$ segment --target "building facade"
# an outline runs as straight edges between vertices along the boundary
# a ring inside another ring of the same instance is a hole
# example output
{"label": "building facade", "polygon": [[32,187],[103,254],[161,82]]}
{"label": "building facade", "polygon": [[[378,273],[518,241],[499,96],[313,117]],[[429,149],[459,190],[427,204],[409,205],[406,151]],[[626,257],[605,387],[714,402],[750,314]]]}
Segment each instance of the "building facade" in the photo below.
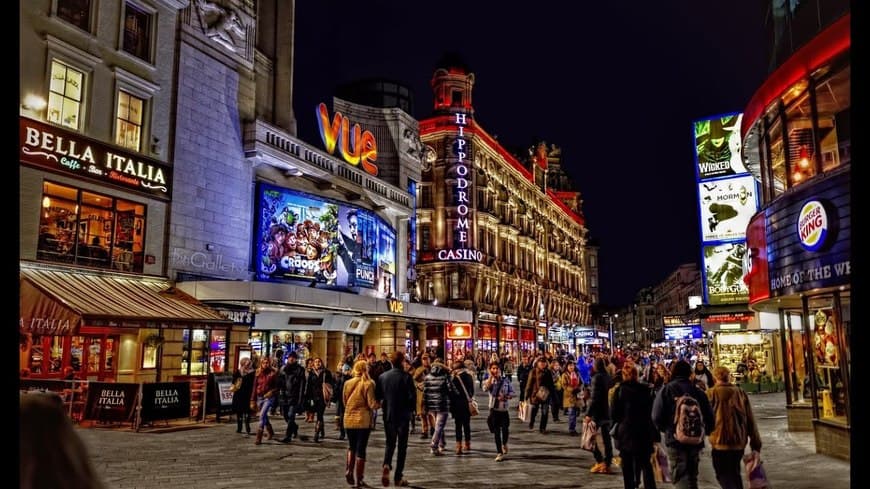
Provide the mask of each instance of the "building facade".
{"label": "building facade", "polygon": [[163,345],[166,338],[189,336],[193,330],[228,326],[227,319],[177,292],[166,275],[168,224],[176,177],[174,152],[172,147],[177,23],[187,2],[170,0],[85,1],[50,0],[29,2],[20,8],[20,181],[19,208],[21,373],[37,378],[60,378],[65,367],[71,367],[78,379],[126,382],[154,381],[178,371],[164,362],[161,352],[181,358],[181,343]]}
{"label": "building facade", "polygon": [[[331,370],[347,356],[403,350],[413,354],[424,346],[426,325],[469,321],[471,313],[409,302],[406,293],[409,267],[408,232],[415,213],[411,182],[419,180],[420,162],[417,122],[400,108],[370,106],[339,98],[293,112],[293,27],[296,22],[293,2],[273,0],[229,2],[218,7],[203,3],[191,4],[182,15],[179,45],[178,106],[176,121],[176,168],[180,175],[171,217],[169,274],[178,280],[178,288],[224,312],[237,323],[226,346],[229,365],[235,366],[240,358],[258,354],[283,359],[293,350],[301,359],[320,357]],[[297,123],[319,127],[321,142],[306,142],[295,137]],[[210,368],[200,360],[196,372]]]}
{"label": "building facade", "polygon": [[549,347],[567,349],[569,332],[577,325],[588,324],[589,302],[585,264],[585,223],[578,209],[572,209],[547,186],[547,148],[534,155],[531,167],[525,166],[482,128],[475,118],[472,97],[475,77],[460,60],[444,59],[433,75],[434,115],[420,122],[420,133],[425,152],[417,203],[417,280],[412,294],[422,303],[445,304],[472,312],[471,322],[448,324],[444,330],[431,329],[426,336],[448,361],[466,351],[499,352],[519,359],[521,355]]}
{"label": "building facade", "polygon": [[850,2],[841,1],[823,2],[809,1],[798,5],[772,6],[769,18],[771,72],[747,105],[741,129],[744,159],[761,186],[762,209],[751,218],[747,231],[747,264],[744,279],[748,284],[750,307],[779,332],[780,347],[783,352],[789,430],[814,431],[817,451],[849,460],[851,423],[850,295],[851,215],[851,123]]}

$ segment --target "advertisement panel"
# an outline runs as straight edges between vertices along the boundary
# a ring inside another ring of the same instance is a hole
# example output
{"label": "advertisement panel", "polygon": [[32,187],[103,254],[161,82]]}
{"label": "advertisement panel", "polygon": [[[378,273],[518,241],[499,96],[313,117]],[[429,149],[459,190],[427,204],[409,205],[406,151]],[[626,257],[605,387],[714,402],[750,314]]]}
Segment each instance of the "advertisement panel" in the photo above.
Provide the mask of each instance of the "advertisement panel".
{"label": "advertisement panel", "polygon": [[768,255],[765,224],[766,220],[765,213],[758,213],[750,222],[747,228],[746,244],[747,250],[744,256],[744,275],[743,280],[749,288],[749,302],[753,303],[770,298],[768,263]]}
{"label": "advertisement panel", "polygon": [[743,268],[747,245],[743,242],[734,242],[730,243],[703,245],[704,267],[704,287],[706,302],[711,305],[747,303],[749,295],[748,285],[743,281],[744,272]]}
{"label": "advertisement panel", "polygon": [[701,339],[703,335],[703,331],[701,325],[689,325],[685,326],[664,327],[664,337],[666,341]]}
{"label": "advertisement panel", "polygon": [[364,287],[376,290],[379,297],[392,297],[395,286],[396,232],[384,220],[371,211],[321,197],[267,184],[259,183],[257,194],[257,213],[255,259],[258,280],[301,281],[307,285],[322,288]]}
{"label": "advertisement panel", "polygon": [[84,418],[90,420],[123,422],[130,420],[135,406],[140,384],[105,382],[89,382]]}
{"label": "advertisement panel", "polygon": [[718,241],[744,238],[750,218],[756,213],[758,206],[758,195],[756,189],[756,181],[753,175],[745,175],[735,177],[699,182],[698,185],[702,234],[702,241]]}
{"label": "advertisement panel", "polygon": [[142,422],[183,418],[189,417],[191,413],[191,389],[190,382],[161,382],[159,383],[143,383],[142,388],[142,401],[140,415]]}
{"label": "advertisement panel", "polygon": [[694,122],[694,135],[697,175],[699,180],[722,176],[739,174],[748,172],[741,158],[741,150],[740,128],[742,117],[742,113],[726,114]]}

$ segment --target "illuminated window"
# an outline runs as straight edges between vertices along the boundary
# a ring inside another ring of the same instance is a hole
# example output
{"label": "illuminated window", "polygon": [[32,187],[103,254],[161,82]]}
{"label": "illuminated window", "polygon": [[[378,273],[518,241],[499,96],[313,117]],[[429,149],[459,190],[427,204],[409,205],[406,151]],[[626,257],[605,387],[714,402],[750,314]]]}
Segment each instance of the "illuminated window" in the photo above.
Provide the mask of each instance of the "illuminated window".
{"label": "illuminated window", "polygon": [[116,144],[136,151],[140,151],[144,102],[145,101],[120,89],[118,96],[118,102],[116,124]]}
{"label": "illuminated window", "polygon": [[57,0],[57,16],[62,19],[85,31],[90,32],[90,0]]}
{"label": "illuminated window", "polygon": [[459,273],[458,271],[453,271],[450,276],[450,295],[451,299],[456,299],[460,298]]}
{"label": "illuminated window", "polygon": [[420,249],[423,251],[427,251],[431,249],[431,225],[427,223],[420,225]]}
{"label": "illuminated window", "polygon": [[143,269],[145,213],[144,205],[50,182],[44,182],[37,248],[37,259],[54,262],[70,263],[100,268],[113,268],[117,270],[142,273]]}
{"label": "illuminated window", "polygon": [[83,95],[84,73],[53,59],[51,68],[48,104],[48,121],[57,124],[76,130],[79,130],[81,108]]}
{"label": "illuminated window", "polygon": [[128,2],[125,7],[124,20],[123,45],[123,50],[143,60],[150,62],[151,30],[152,20],[152,15],[149,13]]}

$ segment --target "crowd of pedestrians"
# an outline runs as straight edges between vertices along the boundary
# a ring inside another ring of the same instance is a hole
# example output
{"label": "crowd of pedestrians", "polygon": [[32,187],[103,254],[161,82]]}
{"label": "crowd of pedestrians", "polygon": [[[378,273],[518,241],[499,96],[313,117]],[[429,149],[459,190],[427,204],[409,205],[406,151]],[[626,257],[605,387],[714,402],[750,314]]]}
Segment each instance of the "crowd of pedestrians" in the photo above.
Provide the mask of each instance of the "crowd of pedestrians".
{"label": "crowd of pedestrians", "polygon": [[[514,417],[541,435],[549,435],[548,420],[558,423],[566,416],[568,436],[595,437],[588,447],[596,461],[588,471],[604,475],[621,472],[625,489],[653,489],[664,481],[678,488],[697,488],[699,461],[706,441],[712,446],[712,461],[718,482],[724,489],[743,489],[742,468],[747,445],[755,457],[762,447],[748,397],[734,382],[728,369],[720,366],[711,370],[703,360],[678,358],[666,363],[643,352],[573,356],[562,352],[525,354],[515,363],[509,355],[453,354],[449,363],[429,352],[407,359],[402,351],[377,357],[373,354],[344,358],[332,374],[315,355],[302,366],[294,354],[287,355],[284,366],[272,358],[244,359],[235,373],[233,408],[237,418],[237,432],[251,434],[252,412],[257,416],[256,445],[275,436],[269,415],[279,408],[287,426],[282,444],[309,437],[299,435],[298,415],[313,425],[313,442],[319,442],[326,436],[324,412],[332,402],[336,407],[336,426],[340,440],[348,440],[345,477],[352,487],[369,487],[364,479],[369,436],[380,420],[387,439],[381,470],[381,485],[409,486],[404,474],[409,437],[418,430],[433,457],[446,455],[449,419],[453,418],[454,453],[457,457],[472,452],[471,419],[478,409],[475,392],[487,393],[487,423],[496,451],[495,462],[507,460],[511,421]],[[514,388],[512,375],[516,374],[519,389]]]}

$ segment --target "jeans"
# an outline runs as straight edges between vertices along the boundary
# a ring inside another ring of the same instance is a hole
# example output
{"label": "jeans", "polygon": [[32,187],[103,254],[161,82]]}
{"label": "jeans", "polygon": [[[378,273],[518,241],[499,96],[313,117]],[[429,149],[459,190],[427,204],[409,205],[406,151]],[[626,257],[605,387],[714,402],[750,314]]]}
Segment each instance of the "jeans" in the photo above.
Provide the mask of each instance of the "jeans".
{"label": "jeans", "polygon": [[507,445],[509,437],[510,416],[508,411],[498,411],[494,410],[490,412],[494,419],[495,432],[494,433],[496,448],[499,454],[503,453],[503,446]]}
{"label": "jeans", "polygon": [[464,434],[464,440],[470,444],[471,427],[470,429],[470,416],[454,416],[455,426],[455,434],[457,442],[463,442],[463,432]]}
{"label": "jeans", "polygon": [[529,425],[530,428],[534,428],[535,420],[540,407],[541,414],[540,429],[542,431],[546,430],[548,418],[552,396],[546,401],[531,405],[532,407]]}
{"label": "jeans", "polygon": [[383,465],[392,468],[392,460],[394,451],[398,448],[396,466],[393,480],[402,481],[409,436],[409,423],[384,423],[386,438],[386,447]]}
{"label": "jeans", "polygon": [[281,405],[282,416],[286,420],[287,424],[285,439],[289,439],[298,432],[298,425],[295,420],[298,406],[294,405]]}
{"label": "jeans", "polygon": [[577,420],[578,408],[574,407],[570,407],[568,410],[568,424],[569,432],[576,432],[576,424]]}
{"label": "jeans", "polygon": [[560,411],[561,411],[563,403],[563,391],[555,390],[551,396],[550,403],[551,401],[553,418],[554,421],[558,420]]}
{"label": "jeans", "polygon": [[258,410],[259,416],[258,429],[264,429],[268,426],[271,429],[271,424],[269,420],[269,413],[275,401],[274,395],[268,399],[258,396]]}
{"label": "jeans", "polygon": [[603,455],[600,451],[597,444],[595,446],[593,450],[593,455],[597,463],[604,462],[607,466],[611,465],[613,457],[613,451],[612,440],[610,435],[611,421],[609,420],[604,420],[598,421],[593,419],[599,428],[604,444],[605,452]]}
{"label": "jeans", "polygon": [[362,429],[346,429],[347,434],[349,449],[358,459],[365,460],[366,458],[366,450],[370,434],[372,430],[368,428]]}
{"label": "jeans", "polygon": [[741,475],[741,467],[744,450],[722,450],[712,449],[712,461],[717,480],[722,489],[743,489],[743,485]]}
{"label": "jeans", "polygon": [[622,459],[622,471],[625,489],[635,489],[639,487],[641,482],[638,477],[638,473],[642,474],[643,484],[644,489],[656,489],[656,485],[651,460],[651,454],[642,454],[621,452],[620,455]]}
{"label": "jeans", "polygon": [[449,413],[446,411],[430,411],[430,414],[434,416],[435,420],[434,427],[434,434],[431,440],[431,448],[435,450],[442,448],[446,445],[445,438],[445,428]]}
{"label": "jeans", "polygon": [[668,454],[671,465],[671,472],[674,488],[679,489],[698,489],[699,458],[701,447],[672,447],[668,447]]}

